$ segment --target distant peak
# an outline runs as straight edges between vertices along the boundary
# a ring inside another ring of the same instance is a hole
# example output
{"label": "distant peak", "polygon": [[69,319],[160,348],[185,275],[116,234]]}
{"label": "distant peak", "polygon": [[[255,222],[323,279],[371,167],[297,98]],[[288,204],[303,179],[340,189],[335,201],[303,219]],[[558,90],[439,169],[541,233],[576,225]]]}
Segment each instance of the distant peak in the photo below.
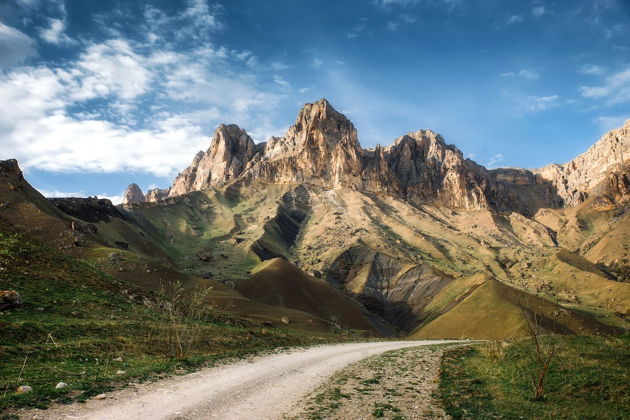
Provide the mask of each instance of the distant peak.
{"label": "distant peak", "polygon": [[145,202],[146,198],[142,191],[138,185],[132,182],[128,187],[124,193],[123,197],[122,204],[132,204],[136,203]]}

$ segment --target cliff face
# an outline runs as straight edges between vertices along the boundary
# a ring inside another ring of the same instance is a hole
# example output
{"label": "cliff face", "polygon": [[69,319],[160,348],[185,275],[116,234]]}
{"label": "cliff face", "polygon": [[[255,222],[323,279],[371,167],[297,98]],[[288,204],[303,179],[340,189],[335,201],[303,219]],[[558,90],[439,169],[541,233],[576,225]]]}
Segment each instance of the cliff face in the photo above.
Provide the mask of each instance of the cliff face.
{"label": "cliff face", "polygon": [[616,172],[615,168],[624,168],[630,156],[630,119],[622,127],[611,131],[606,134],[585,152],[566,164],[551,164],[539,169],[531,171],[541,178],[550,182],[554,187],[566,206],[576,205],[584,201],[595,187],[605,181],[611,174]]}
{"label": "cliff face", "polygon": [[414,204],[432,204],[457,209],[476,210],[485,209],[510,210],[532,215],[539,207],[556,207],[581,203],[593,188],[603,182],[613,165],[623,163],[624,155],[630,155],[630,120],[622,129],[611,131],[585,153],[569,163],[562,165],[553,164],[539,170],[511,169],[488,170],[468,159],[453,145],[447,145],[440,135],[429,130],[422,130],[399,137],[391,146],[361,149],[354,124],[323,99],[315,103],[305,105],[294,124],[283,137],[272,137],[267,142],[256,145],[247,133],[235,125],[222,125],[218,127],[207,152],[198,152],[190,166],[177,176],[167,195],[174,196],[231,182],[236,179],[260,180],[275,183],[306,183],[326,188],[345,187],[372,193],[394,195]]}
{"label": "cliff face", "polygon": [[145,197],[147,202],[157,202],[164,199],[168,197],[170,192],[170,188],[163,189],[157,188],[155,188],[148,191],[147,192]]}
{"label": "cliff face", "polygon": [[220,125],[215,132],[209,149],[205,152],[198,152],[190,166],[177,176],[169,192],[170,196],[180,195],[192,191],[206,189],[211,186],[224,183],[236,178],[242,173],[246,165],[254,155],[256,147],[250,136],[236,125]]}

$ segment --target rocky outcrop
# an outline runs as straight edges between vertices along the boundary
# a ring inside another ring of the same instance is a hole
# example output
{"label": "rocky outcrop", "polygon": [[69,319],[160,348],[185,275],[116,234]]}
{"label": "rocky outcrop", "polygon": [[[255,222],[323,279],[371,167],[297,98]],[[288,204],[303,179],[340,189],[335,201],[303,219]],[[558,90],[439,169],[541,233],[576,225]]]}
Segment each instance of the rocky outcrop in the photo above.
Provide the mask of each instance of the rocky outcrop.
{"label": "rocky outcrop", "polygon": [[442,136],[429,130],[422,130],[401,137],[395,140],[394,144],[386,149],[390,169],[397,183],[395,189],[401,191],[404,198],[411,202],[419,204],[431,203],[455,208],[472,209],[484,209],[489,207],[488,195],[486,190],[488,186],[488,177],[485,169],[464,158],[462,153],[454,145],[446,145]]}
{"label": "rocky outcrop", "polygon": [[146,198],[138,185],[133,183],[128,186],[123,195],[122,204],[125,205],[140,203],[142,202],[146,202]]}
{"label": "rocky outcrop", "polygon": [[237,178],[243,171],[247,163],[253,158],[256,151],[256,145],[247,132],[235,125],[220,125],[215,132],[209,148],[206,152],[198,152],[190,166],[177,176],[169,192],[169,196],[180,195],[192,191],[204,190],[213,185],[222,184]]}
{"label": "rocky outcrop", "polygon": [[126,220],[125,216],[112,203],[109,199],[99,199],[95,197],[90,197],[86,198],[53,198],[49,199],[58,209],[67,214],[81,220],[92,223],[103,222],[109,222],[111,217]]}
{"label": "rocky outcrop", "polygon": [[295,123],[287,132],[285,136],[280,138],[273,137],[267,142],[262,151],[247,169],[245,176],[283,183],[306,182],[334,187],[338,185],[355,186],[360,185],[360,177],[363,167],[363,152],[360,146],[354,125],[343,115],[336,110],[323,98],[318,103],[308,104],[301,110]]}
{"label": "rocky outcrop", "polygon": [[607,172],[603,180],[593,189],[592,194],[594,197],[594,208],[601,210],[607,210],[630,203],[630,162],[626,166],[614,165]]}
{"label": "rocky outcrop", "polygon": [[625,166],[627,161],[630,157],[630,119],[620,129],[612,130],[606,134],[585,152],[566,164],[551,164],[539,169],[531,171],[541,178],[550,182],[564,202],[565,206],[572,206],[583,202],[597,185],[603,183],[615,167],[621,168]]}
{"label": "rocky outcrop", "polygon": [[332,283],[351,291],[357,299],[371,311],[402,330],[407,331],[417,325],[422,310],[440,290],[453,281],[453,278],[428,265],[422,264],[413,266],[388,255],[373,250],[363,246],[355,246],[343,252],[333,263],[328,273],[328,280]]}
{"label": "rocky outcrop", "polygon": [[146,194],[146,201],[149,202],[157,202],[165,199],[168,198],[170,191],[170,186],[169,188],[163,189],[158,188],[150,189]]}

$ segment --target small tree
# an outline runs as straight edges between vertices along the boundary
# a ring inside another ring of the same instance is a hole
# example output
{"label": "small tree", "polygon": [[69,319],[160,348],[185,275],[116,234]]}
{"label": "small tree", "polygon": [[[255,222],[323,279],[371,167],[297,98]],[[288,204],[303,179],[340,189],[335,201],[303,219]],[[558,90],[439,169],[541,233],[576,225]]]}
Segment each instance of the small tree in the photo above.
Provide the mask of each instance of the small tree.
{"label": "small tree", "polygon": [[555,323],[550,330],[545,331],[540,324],[539,316],[535,313],[529,313],[519,300],[519,306],[526,324],[528,335],[531,341],[530,345],[523,345],[524,351],[533,366],[527,374],[531,382],[533,388],[535,401],[539,401],[543,399],[545,388],[545,379],[548,373],[550,366],[557,356],[561,347],[560,335],[555,332]]}

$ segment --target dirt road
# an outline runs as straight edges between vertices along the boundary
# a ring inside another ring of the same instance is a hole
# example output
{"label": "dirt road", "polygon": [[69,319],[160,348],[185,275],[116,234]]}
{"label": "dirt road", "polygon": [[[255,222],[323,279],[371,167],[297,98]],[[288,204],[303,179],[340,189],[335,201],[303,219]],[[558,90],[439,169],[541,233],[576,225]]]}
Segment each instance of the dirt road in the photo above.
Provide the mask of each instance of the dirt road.
{"label": "dirt road", "polygon": [[307,349],[257,357],[228,365],[210,368],[184,376],[174,377],[145,385],[135,390],[123,390],[111,393],[103,400],[92,400],[80,405],[62,406],[29,414],[21,418],[31,418],[34,413],[38,418],[89,419],[222,419],[279,419],[290,407],[338,370],[358,360],[390,350],[445,342],[443,341],[393,341],[319,346]]}

